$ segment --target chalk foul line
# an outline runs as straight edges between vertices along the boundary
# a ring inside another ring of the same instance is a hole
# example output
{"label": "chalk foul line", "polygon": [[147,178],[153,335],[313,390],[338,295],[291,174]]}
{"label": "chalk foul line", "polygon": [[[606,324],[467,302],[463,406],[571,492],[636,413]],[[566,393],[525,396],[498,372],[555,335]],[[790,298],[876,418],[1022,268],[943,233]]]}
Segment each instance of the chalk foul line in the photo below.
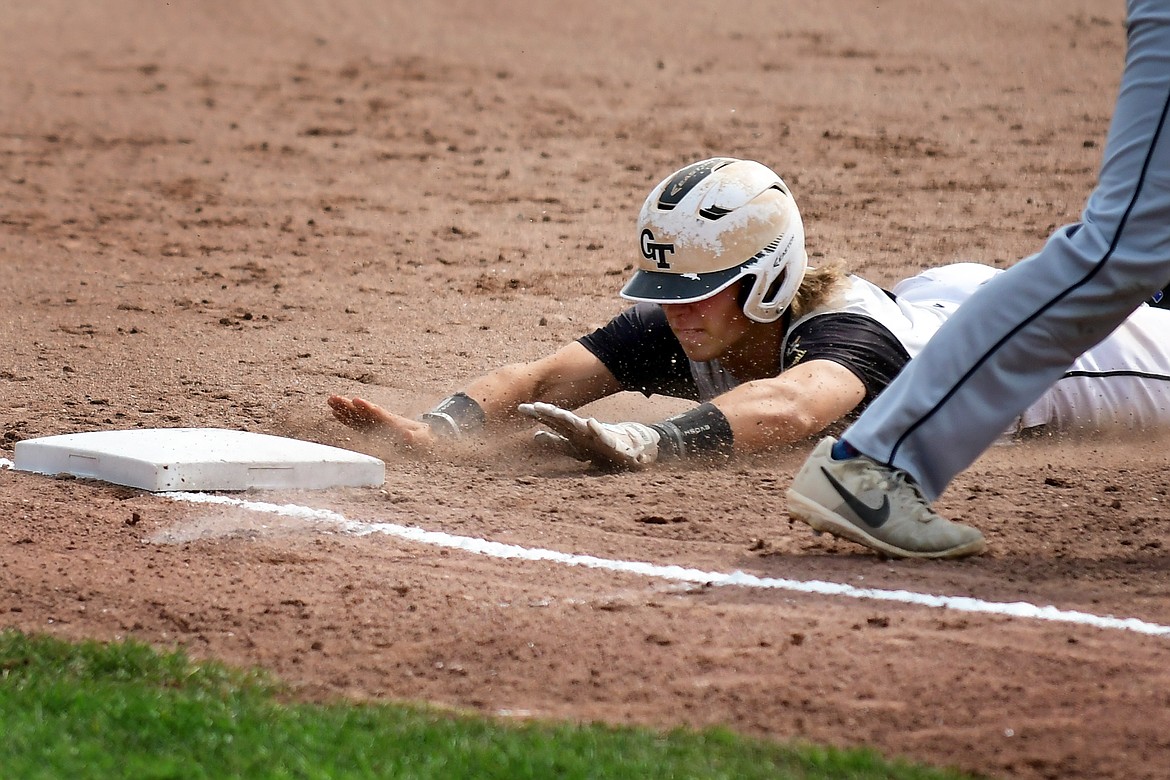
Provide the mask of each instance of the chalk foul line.
{"label": "chalk foul line", "polygon": [[735,586],[900,603],[972,613],[979,613],[1083,625],[1105,629],[1124,630],[1154,636],[1170,636],[1170,627],[1133,618],[1119,618],[1037,605],[1026,602],[991,602],[969,597],[935,595],[902,590],[863,588],[827,581],[805,581],[757,576],[740,571],[728,573],[706,571],[678,566],[610,559],[496,542],[480,538],[461,536],[391,523],[354,521],[334,511],[291,504],[283,505],[209,494],[175,492],[164,495],[178,502],[229,505],[256,512],[331,524],[345,532],[359,536],[382,534],[413,542],[498,558],[551,562],[639,575],[673,581],[715,586]]}

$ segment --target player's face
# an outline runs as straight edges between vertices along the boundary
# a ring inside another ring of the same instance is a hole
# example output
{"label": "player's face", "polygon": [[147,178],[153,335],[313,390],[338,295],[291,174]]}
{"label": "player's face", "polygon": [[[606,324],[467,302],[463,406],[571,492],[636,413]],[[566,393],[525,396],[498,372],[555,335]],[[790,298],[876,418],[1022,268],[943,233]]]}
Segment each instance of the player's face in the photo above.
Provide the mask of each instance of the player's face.
{"label": "player's face", "polygon": [[751,321],[745,316],[738,301],[739,284],[735,284],[713,296],[693,303],[679,304],[663,304],[662,308],[670,326],[689,359],[697,361],[708,361],[722,356],[743,339],[751,325]]}

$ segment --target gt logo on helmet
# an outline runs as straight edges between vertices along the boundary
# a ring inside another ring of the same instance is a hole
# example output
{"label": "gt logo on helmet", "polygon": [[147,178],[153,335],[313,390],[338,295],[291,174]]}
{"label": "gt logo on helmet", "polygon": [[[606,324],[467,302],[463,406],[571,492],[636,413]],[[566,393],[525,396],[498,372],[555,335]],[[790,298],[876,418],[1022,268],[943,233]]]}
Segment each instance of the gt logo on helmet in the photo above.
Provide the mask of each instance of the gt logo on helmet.
{"label": "gt logo on helmet", "polygon": [[674,253],[674,243],[655,242],[653,234],[649,229],[644,229],[640,236],[641,252],[646,259],[653,260],[658,268],[667,269],[671,267],[665,255]]}

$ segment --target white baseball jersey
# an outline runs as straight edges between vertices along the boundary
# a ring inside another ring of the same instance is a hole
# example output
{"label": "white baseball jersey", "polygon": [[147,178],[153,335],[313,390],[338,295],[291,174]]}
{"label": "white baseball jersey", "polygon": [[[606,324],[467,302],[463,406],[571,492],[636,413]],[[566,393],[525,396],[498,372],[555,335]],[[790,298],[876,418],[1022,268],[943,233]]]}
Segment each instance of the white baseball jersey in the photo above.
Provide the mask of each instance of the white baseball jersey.
{"label": "white baseball jersey", "polygon": [[[1048,431],[1077,432],[1170,428],[1170,329],[1170,310],[1142,305],[1105,339],[1075,360],[1071,367],[1031,406],[1013,422],[1009,430],[1014,432],[1044,426]],[[928,270],[895,285],[893,291],[899,298],[921,306],[934,307],[948,316],[984,283],[1001,273],[997,268],[971,263],[959,263]]]}

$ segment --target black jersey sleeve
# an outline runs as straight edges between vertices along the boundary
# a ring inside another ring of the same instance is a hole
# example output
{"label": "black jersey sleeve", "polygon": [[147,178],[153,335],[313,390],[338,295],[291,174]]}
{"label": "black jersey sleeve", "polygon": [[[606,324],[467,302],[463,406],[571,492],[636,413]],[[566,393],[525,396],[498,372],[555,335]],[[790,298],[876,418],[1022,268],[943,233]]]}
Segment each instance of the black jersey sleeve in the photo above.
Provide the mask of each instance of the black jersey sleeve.
{"label": "black jersey sleeve", "polygon": [[646,395],[658,394],[694,400],[698,400],[698,389],[691,374],[689,363],[681,346],[671,330],[661,307],[655,304],[639,303],[618,315],[607,324],[577,340],[606,366],[618,381],[623,390],[640,392]]}
{"label": "black jersey sleeve", "polygon": [[797,324],[787,338],[783,363],[785,369],[815,359],[831,360],[847,368],[859,378],[865,387],[866,395],[856,411],[863,409],[885,388],[910,360],[909,354],[891,331],[871,317],[853,313],[832,313],[814,317]]}

